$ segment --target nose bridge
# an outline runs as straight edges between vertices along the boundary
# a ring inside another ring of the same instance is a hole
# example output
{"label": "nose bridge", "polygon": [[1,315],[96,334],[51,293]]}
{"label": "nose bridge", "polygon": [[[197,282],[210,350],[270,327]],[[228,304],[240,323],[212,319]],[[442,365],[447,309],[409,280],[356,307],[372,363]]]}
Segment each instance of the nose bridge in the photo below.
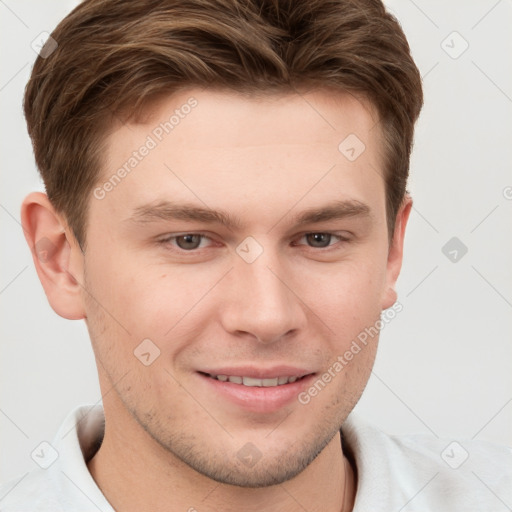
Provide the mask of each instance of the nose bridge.
{"label": "nose bridge", "polygon": [[269,343],[277,340],[286,334],[299,329],[304,323],[304,314],[298,300],[289,288],[284,278],[280,275],[282,267],[279,262],[279,256],[267,249],[256,260],[249,263],[242,258],[237,258],[232,273],[231,282],[234,289],[230,297],[230,302],[226,306],[226,311],[223,319],[225,328],[232,333],[248,333],[261,342]]}
{"label": "nose bridge", "polygon": [[289,303],[289,299],[287,290],[283,283],[277,276],[276,272],[264,261],[245,267],[241,266],[240,273],[244,273],[242,278],[246,284],[246,297],[251,305],[261,311],[267,310],[276,311],[285,308]]}

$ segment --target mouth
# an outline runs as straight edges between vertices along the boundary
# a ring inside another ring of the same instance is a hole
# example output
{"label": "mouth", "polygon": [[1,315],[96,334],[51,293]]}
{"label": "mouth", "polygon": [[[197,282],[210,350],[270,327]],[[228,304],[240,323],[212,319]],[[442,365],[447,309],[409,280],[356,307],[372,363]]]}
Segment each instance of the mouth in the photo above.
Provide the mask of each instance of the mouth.
{"label": "mouth", "polygon": [[275,387],[297,382],[311,374],[286,376],[282,376],[267,378],[259,378],[247,376],[234,376],[221,374],[217,375],[202,372],[198,372],[206,376],[221,382],[228,382],[249,387]]}
{"label": "mouth", "polygon": [[301,369],[289,367],[281,367],[270,370],[265,370],[246,367],[247,368],[229,368],[204,370],[196,373],[200,379],[200,385],[210,400],[221,400],[226,406],[235,411],[243,410],[249,412],[260,414],[268,414],[275,413],[298,402],[298,396],[314,380],[316,373]]}

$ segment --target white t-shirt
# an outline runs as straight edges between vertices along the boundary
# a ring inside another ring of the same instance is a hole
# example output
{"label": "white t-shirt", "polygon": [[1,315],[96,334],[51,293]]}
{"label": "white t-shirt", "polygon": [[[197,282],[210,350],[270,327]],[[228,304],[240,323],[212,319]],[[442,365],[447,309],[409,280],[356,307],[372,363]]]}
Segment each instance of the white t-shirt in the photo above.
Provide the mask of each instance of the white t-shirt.
{"label": "white t-shirt", "polygon": [[[512,449],[478,441],[445,441],[427,435],[389,436],[359,419],[351,416],[342,427],[344,449],[353,457],[357,470],[357,489],[354,512],[458,512],[499,512],[512,510]],[[98,449],[103,437],[104,419],[102,406],[81,406],[72,412],[63,423],[52,443],[42,443],[31,455],[37,466],[22,477],[0,486],[0,511],[8,512],[114,512],[88,471],[86,463]]]}

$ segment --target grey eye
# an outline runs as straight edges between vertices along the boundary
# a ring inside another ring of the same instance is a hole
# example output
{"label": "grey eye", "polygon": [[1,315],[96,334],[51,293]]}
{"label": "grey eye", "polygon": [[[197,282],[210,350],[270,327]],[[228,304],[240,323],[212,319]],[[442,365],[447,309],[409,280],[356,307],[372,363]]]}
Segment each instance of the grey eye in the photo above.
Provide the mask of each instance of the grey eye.
{"label": "grey eye", "polygon": [[174,239],[176,240],[176,245],[180,248],[184,250],[190,250],[197,249],[199,246],[203,237],[201,235],[193,234],[187,234],[185,235],[178,236]]}
{"label": "grey eye", "polygon": [[332,235],[328,233],[311,233],[306,235],[306,238],[309,245],[313,247],[320,247],[320,248],[329,246],[331,242]]}

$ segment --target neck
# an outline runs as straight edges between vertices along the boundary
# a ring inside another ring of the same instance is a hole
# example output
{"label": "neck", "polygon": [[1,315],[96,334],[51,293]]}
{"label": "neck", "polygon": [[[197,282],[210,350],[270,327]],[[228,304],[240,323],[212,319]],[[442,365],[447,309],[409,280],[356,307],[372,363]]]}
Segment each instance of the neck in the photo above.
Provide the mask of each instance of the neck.
{"label": "neck", "polygon": [[243,510],[247,511],[286,512],[301,509],[313,512],[346,512],[353,509],[355,482],[353,471],[342,452],[340,434],[336,435],[309,466],[297,476],[281,484],[260,488],[245,488],[219,483],[196,472],[158,444],[140,426],[118,429],[107,415],[103,444],[87,465],[92,476],[113,508],[119,512],[137,512],[150,509],[154,512],[195,511],[206,512],[220,510],[227,512]]}

